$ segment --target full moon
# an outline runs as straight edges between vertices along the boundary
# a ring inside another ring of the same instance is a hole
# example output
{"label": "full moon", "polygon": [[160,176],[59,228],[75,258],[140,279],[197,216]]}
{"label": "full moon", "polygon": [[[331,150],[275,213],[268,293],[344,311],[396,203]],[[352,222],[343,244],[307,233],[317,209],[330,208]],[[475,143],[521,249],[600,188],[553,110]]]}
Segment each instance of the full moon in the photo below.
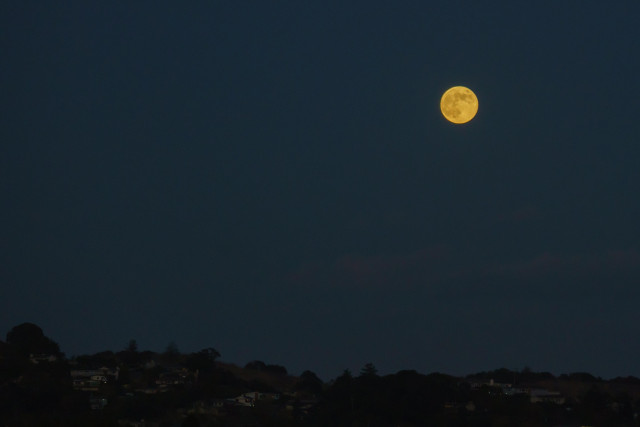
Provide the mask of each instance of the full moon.
{"label": "full moon", "polygon": [[440,103],[441,111],[444,117],[451,122],[457,124],[461,124],[466,123],[473,119],[478,110],[478,100],[474,92],[467,88],[462,86],[456,86],[447,90],[443,95]]}

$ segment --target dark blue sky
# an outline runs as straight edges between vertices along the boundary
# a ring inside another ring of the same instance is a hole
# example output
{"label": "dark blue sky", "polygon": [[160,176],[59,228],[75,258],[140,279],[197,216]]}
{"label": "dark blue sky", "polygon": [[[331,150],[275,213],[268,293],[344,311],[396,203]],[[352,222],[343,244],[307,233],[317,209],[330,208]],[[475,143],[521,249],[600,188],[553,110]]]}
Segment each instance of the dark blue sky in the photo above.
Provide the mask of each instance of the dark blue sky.
{"label": "dark blue sky", "polygon": [[[495,2],[490,6],[476,2],[302,2],[90,2],[4,2],[0,7],[0,332],[27,320],[38,324],[69,355],[121,349],[134,337],[141,348],[161,351],[173,339],[184,352],[214,346],[226,361],[242,364],[254,359],[285,365],[294,374],[310,368],[326,380],[372,361],[383,374],[403,369],[461,374],[501,367],[562,372],[587,371],[606,377],[640,374],[640,224],[640,55],[640,3],[634,1]],[[479,96],[479,115],[465,126],[451,125],[439,112],[440,95],[455,84],[468,86]]]}

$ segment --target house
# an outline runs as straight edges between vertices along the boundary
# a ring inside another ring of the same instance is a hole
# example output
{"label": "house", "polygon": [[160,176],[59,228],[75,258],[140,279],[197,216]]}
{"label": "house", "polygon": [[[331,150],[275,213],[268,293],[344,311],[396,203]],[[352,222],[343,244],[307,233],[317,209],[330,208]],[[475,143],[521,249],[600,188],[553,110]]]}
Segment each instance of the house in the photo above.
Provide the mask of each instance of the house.
{"label": "house", "polygon": [[565,398],[558,392],[550,391],[543,389],[531,389],[529,394],[531,403],[543,402],[547,402],[554,403],[560,405],[565,404]]}
{"label": "house", "polygon": [[484,386],[494,388],[500,388],[503,392],[512,388],[512,384],[495,382],[492,378],[488,382],[484,381],[474,381],[470,382],[470,386],[472,390],[478,390]]}
{"label": "house", "polygon": [[144,388],[137,388],[134,390],[136,393],[147,394],[156,394],[161,391],[167,391],[165,390],[161,390],[157,388],[151,387],[148,387]]}
{"label": "house", "polygon": [[90,401],[90,406],[92,410],[100,410],[104,408],[107,405],[108,401],[106,398],[102,398],[96,397],[98,398],[91,398]]}
{"label": "house", "polygon": [[260,399],[273,400],[279,400],[281,396],[280,397],[280,393],[260,393],[259,397]]}
{"label": "house", "polygon": [[70,371],[70,375],[72,380],[73,389],[84,391],[97,391],[101,385],[106,384],[110,381],[117,380],[119,375],[119,368],[113,369],[104,367],[97,369],[75,369]]}
{"label": "house", "polygon": [[507,388],[503,389],[503,393],[508,396],[523,395],[529,395],[530,393],[530,389],[528,388],[514,387],[509,387],[511,388]]}
{"label": "house", "polygon": [[54,362],[58,360],[58,356],[51,354],[30,354],[29,358],[31,363],[36,364],[46,362],[50,363]]}
{"label": "house", "polygon": [[255,392],[251,392],[249,393],[245,393],[241,395],[231,399],[234,403],[235,406],[253,407],[258,399],[259,393]]}
{"label": "house", "polygon": [[157,380],[155,381],[159,388],[165,389],[170,387],[175,386],[183,385],[193,383],[195,380],[194,374],[190,373],[186,368],[179,368],[160,374]]}
{"label": "house", "polygon": [[120,368],[118,367],[114,369],[103,366],[99,368],[95,369],[73,369],[69,372],[72,378],[79,378],[84,377],[89,378],[93,376],[99,376],[106,377],[108,381],[109,379],[118,380]]}
{"label": "house", "polygon": [[222,399],[209,399],[207,400],[201,400],[194,402],[194,403],[191,409],[186,412],[190,414],[193,413],[198,414],[215,415],[219,415],[229,403]]}

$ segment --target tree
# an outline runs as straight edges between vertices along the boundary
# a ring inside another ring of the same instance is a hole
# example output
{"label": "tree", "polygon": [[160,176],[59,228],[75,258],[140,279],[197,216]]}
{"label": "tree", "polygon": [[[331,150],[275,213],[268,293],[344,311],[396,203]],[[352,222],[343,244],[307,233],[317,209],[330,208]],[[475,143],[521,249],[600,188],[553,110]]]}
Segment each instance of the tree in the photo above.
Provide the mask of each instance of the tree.
{"label": "tree", "polygon": [[262,372],[266,372],[279,375],[287,375],[287,371],[285,367],[280,365],[270,364],[266,364],[262,361],[258,360],[255,360],[250,362],[245,365],[245,369],[253,370]]}
{"label": "tree", "polygon": [[336,383],[341,382],[348,383],[350,384],[353,377],[351,372],[349,369],[345,369],[342,374],[338,377],[337,377],[335,381]]}
{"label": "tree", "polygon": [[368,362],[361,370],[361,375],[359,376],[366,377],[372,377],[377,376],[377,370],[373,364],[374,363]]}
{"label": "tree", "polygon": [[265,372],[278,375],[287,375],[287,370],[284,366],[273,364],[268,364],[265,369]]}
{"label": "tree", "polygon": [[354,380],[350,371],[346,368],[342,374],[335,379],[325,392],[323,400],[324,414],[320,415],[321,418],[327,417],[320,421],[319,425],[335,425],[334,420],[342,420],[341,425],[354,425],[355,402],[354,397]]}
{"label": "tree", "polygon": [[138,350],[137,342],[135,339],[131,339],[128,344],[125,350],[132,353],[136,353]]}
{"label": "tree", "polygon": [[138,365],[142,363],[142,356],[138,351],[138,347],[136,339],[131,339],[125,348],[125,349],[117,353],[116,355],[119,361],[124,364],[130,366],[134,366]]}
{"label": "tree", "polygon": [[45,336],[41,328],[32,323],[23,323],[11,329],[7,334],[6,343],[16,349],[21,356],[27,357],[31,354],[46,354],[59,356],[61,353],[57,343]]}
{"label": "tree", "polygon": [[163,354],[162,355],[162,359],[167,363],[172,364],[177,363],[180,359],[180,353],[178,347],[174,341],[171,341],[167,346]]}
{"label": "tree", "polygon": [[206,348],[188,356],[185,362],[185,366],[190,370],[209,371],[213,370],[215,364],[215,360],[220,357],[220,353],[213,348]]}
{"label": "tree", "polygon": [[177,344],[173,341],[171,341],[167,346],[164,353],[165,355],[176,356],[180,354]]}
{"label": "tree", "polygon": [[313,372],[308,369],[301,374],[300,379],[296,387],[298,390],[303,391],[317,395],[322,392],[323,384],[322,380]]}
{"label": "tree", "polygon": [[263,371],[265,370],[267,366],[263,361],[255,360],[254,361],[248,362],[245,366],[244,368],[246,369],[259,371]]}

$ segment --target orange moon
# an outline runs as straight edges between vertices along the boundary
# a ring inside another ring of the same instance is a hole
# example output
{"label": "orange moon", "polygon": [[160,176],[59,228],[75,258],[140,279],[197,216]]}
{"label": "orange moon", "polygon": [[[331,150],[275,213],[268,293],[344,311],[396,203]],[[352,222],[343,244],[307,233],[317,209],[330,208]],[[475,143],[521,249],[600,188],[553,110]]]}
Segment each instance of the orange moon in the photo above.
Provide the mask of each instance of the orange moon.
{"label": "orange moon", "polygon": [[461,124],[466,123],[474,118],[478,110],[478,100],[473,91],[463,86],[456,86],[447,90],[443,95],[440,103],[441,111],[444,117],[449,121],[456,124]]}

